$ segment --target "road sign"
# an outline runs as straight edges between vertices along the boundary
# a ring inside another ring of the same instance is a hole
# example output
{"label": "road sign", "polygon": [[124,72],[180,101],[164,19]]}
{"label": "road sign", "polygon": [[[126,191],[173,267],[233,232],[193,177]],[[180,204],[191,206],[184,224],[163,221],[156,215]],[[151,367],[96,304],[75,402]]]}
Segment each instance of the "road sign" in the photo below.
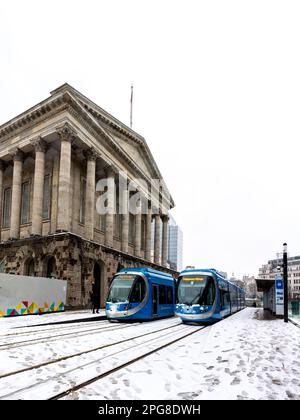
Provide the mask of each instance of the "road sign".
{"label": "road sign", "polygon": [[282,276],[279,274],[277,274],[275,280],[275,295],[276,309],[276,313],[277,317],[279,315],[283,316],[284,314],[284,284]]}

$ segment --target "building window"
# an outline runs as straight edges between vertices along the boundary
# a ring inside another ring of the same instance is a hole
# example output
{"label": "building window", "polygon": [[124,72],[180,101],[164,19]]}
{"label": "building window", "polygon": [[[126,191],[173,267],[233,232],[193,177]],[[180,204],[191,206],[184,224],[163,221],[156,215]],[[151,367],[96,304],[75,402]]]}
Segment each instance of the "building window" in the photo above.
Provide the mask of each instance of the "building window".
{"label": "building window", "polygon": [[11,209],[11,198],[12,192],[11,188],[7,188],[4,190],[3,203],[3,218],[2,222],[3,224],[3,228],[7,228],[10,227]]}
{"label": "building window", "polygon": [[128,237],[129,243],[133,244],[134,243],[135,229],[135,215],[130,213],[129,216],[129,239]]}
{"label": "building window", "polygon": [[50,257],[47,264],[47,277],[50,278],[56,278],[56,262],[55,257]]}
{"label": "building window", "polygon": [[119,189],[117,186],[116,193],[115,211],[114,218],[114,236],[119,239],[121,238],[122,222],[122,216],[120,213],[119,193]]}
{"label": "building window", "polygon": [[25,275],[28,276],[35,276],[35,267],[34,260],[35,259],[31,258],[26,262],[25,269]]}
{"label": "building window", "polygon": [[43,201],[43,205],[42,216],[43,220],[51,219],[50,218],[50,212],[51,192],[51,180],[50,175],[46,175],[44,178],[44,184]]}
{"label": "building window", "polygon": [[86,179],[82,178],[81,180],[80,189],[80,215],[79,222],[83,224],[85,223],[85,212],[86,194]]}
{"label": "building window", "polygon": [[106,215],[104,214],[105,215],[100,215],[100,230],[103,232],[107,231],[106,230]]}
{"label": "building window", "polygon": [[21,210],[21,224],[24,224],[29,222],[29,214],[30,194],[30,187],[29,182],[26,182],[22,184],[22,191]]}
{"label": "building window", "polygon": [[144,218],[142,218],[141,223],[141,249],[144,250],[145,250],[146,246],[145,242],[146,226]]}
{"label": "building window", "polygon": [[121,233],[122,219],[122,215],[120,214],[115,214],[114,217],[114,236],[117,238],[121,238]]}

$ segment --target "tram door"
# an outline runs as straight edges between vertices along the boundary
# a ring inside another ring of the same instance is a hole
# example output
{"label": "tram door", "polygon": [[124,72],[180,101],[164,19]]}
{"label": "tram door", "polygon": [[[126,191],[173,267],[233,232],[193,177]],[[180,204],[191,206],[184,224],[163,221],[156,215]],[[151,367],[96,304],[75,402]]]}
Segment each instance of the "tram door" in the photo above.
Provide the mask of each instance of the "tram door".
{"label": "tram door", "polygon": [[157,316],[158,312],[158,285],[153,284],[152,287],[152,314],[153,316]]}

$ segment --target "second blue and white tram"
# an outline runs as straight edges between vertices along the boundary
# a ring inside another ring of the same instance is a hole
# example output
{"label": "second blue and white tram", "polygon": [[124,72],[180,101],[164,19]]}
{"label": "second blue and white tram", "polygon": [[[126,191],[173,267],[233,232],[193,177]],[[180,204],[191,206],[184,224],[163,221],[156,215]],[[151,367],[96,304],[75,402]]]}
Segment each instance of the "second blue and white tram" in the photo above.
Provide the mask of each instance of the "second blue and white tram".
{"label": "second blue and white tram", "polygon": [[193,269],[185,269],[179,274],[177,289],[177,303],[175,307],[175,314],[182,319],[183,322],[190,322],[213,323],[242,309],[245,307],[245,294],[244,290],[226,279],[221,273],[214,269]]}

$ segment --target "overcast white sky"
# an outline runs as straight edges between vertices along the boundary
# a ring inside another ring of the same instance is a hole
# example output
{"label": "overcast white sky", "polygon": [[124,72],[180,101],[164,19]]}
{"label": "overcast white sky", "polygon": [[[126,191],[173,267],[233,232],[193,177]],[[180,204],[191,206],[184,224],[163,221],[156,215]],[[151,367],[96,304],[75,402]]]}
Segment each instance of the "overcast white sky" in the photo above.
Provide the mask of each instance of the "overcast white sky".
{"label": "overcast white sky", "polygon": [[146,138],[176,203],[173,214],[184,233],[184,263],[203,267],[210,266],[238,275],[257,274],[259,266],[282,250],[282,242],[287,241],[290,254],[300,254],[300,116],[300,1],[187,0],[183,1],[86,0],[0,1],[0,125],[48,96],[50,91],[67,82],[125,123],[129,124],[130,83],[134,82],[134,129]]}

